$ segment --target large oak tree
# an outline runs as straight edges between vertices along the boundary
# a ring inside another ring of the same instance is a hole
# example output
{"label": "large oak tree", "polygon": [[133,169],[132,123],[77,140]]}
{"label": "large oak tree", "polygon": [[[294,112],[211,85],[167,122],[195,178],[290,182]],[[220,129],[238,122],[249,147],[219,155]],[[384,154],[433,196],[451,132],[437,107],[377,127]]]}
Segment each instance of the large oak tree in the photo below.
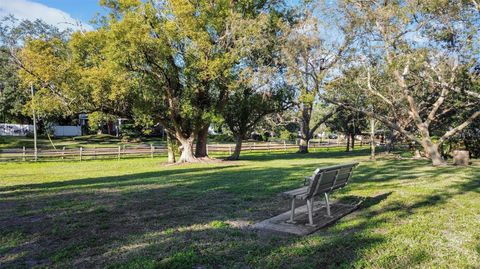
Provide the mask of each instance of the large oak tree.
{"label": "large oak tree", "polygon": [[[411,141],[416,142],[422,146],[426,154],[431,160],[433,165],[445,164],[439,151],[440,145],[475,121],[480,115],[478,104],[480,99],[476,87],[470,87],[468,83],[463,83],[466,77],[475,80],[476,74],[471,71],[478,58],[478,12],[468,5],[459,2],[435,0],[425,1],[409,1],[372,0],[366,1],[349,0],[345,1],[344,8],[357,24],[358,32],[362,33],[363,47],[368,49],[371,63],[381,67],[378,75],[391,84],[380,87],[375,87],[369,72],[365,83],[359,89],[378,100],[378,104],[382,107],[389,106],[389,114],[375,112],[383,109],[370,110],[356,108],[343,103],[347,108],[360,111],[380,121],[389,127],[396,130]],[[454,117],[460,113],[464,116],[463,120],[445,121],[446,117]],[[409,119],[403,126],[396,122],[398,118]]]}
{"label": "large oak tree", "polygon": [[180,142],[182,151],[179,162],[191,162],[197,160],[194,151],[194,140],[199,137],[202,143],[197,143],[197,156],[205,156],[205,151],[201,150],[206,142],[206,132],[214,115],[222,109],[228,96],[229,84],[232,78],[232,70],[241,60],[238,39],[244,37],[233,30],[237,21],[255,17],[268,11],[276,3],[272,1],[195,1],[178,0],[160,1],[107,0],[102,3],[113,10],[102,28],[107,31],[108,47],[107,59],[133,74],[136,79],[141,97],[155,107],[155,118]]}

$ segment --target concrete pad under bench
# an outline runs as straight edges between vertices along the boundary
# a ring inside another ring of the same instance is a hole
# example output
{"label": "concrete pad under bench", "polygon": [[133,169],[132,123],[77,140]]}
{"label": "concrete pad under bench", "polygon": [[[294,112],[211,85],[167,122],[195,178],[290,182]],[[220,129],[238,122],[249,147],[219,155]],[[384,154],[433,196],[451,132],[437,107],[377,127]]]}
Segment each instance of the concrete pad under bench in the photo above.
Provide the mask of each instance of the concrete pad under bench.
{"label": "concrete pad under bench", "polygon": [[334,203],[330,204],[331,212],[331,217],[327,216],[326,207],[322,201],[314,201],[313,215],[314,213],[313,219],[315,226],[308,226],[308,213],[306,204],[296,208],[295,213],[296,211],[295,223],[289,223],[290,215],[290,210],[279,215],[255,224],[251,227],[254,229],[278,232],[300,235],[305,235],[310,234],[339,220],[339,219],[357,209],[361,203],[352,204]]}

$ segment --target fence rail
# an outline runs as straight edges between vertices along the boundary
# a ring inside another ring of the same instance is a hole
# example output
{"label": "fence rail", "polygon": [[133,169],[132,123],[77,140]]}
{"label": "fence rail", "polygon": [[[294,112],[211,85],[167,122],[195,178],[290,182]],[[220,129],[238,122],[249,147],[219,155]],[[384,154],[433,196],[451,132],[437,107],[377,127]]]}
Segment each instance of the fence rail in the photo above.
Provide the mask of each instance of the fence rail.
{"label": "fence rail", "polygon": [[[87,160],[105,158],[116,158],[118,159],[136,157],[150,157],[152,158],[168,154],[166,146],[151,146],[133,146],[103,147],[90,147],[68,148],[64,147],[60,149],[38,149],[36,153],[33,148],[26,148],[4,149],[0,150],[0,162],[11,161],[54,160],[52,159],[69,160],[76,160],[80,161]],[[249,143],[242,143],[242,151],[290,151],[298,148],[298,145],[289,143]],[[207,144],[207,153],[226,153],[231,154],[235,148],[235,144]],[[320,148],[345,147],[345,143],[340,143],[317,142],[309,144],[309,148],[313,151]]]}

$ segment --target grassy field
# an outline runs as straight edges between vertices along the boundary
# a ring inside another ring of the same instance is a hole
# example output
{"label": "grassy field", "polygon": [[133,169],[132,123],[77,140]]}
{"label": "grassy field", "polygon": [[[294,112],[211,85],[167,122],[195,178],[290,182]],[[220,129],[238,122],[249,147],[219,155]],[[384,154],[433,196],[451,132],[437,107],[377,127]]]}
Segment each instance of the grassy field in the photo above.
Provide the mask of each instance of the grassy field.
{"label": "grassy field", "polygon": [[[480,161],[475,161],[472,167],[431,167],[428,161],[398,160],[386,156],[375,162],[368,162],[368,150],[349,153],[330,151],[303,155],[292,153],[266,154],[244,154],[244,161],[174,166],[165,166],[162,159],[101,160],[84,162],[14,163],[0,163],[0,267],[125,268],[478,268],[480,261]],[[334,195],[334,199],[349,198],[365,199],[362,208],[329,227],[309,236],[301,237],[252,231],[248,225],[288,210],[288,202],[281,199],[278,193],[300,186],[303,179],[319,166],[348,162],[355,160],[361,161],[350,185]]]}

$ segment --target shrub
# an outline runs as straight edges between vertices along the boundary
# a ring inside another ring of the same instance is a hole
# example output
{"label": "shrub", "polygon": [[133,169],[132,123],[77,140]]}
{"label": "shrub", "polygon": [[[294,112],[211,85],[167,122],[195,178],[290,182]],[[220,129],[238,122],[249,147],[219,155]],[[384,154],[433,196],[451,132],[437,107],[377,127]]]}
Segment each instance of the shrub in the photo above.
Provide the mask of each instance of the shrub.
{"label": "shrub", "polygon": [[282,130],[280,133],[280,139],[288,141],[292,141],[296,139],[296,137],[295,133],[293,133],[287,130]]}
{"label": "shrub", "polygon": [[256,133],[253,133],[251,136],[252,139],[258,141],[263,141],[263,137],[260,135]]}
{"label": "shrub", "polygon": [[231,135],[225,134],[218,134],[214,135],[209,135],[208,138],[210,141],[219,142],[233,142],[235,141],[233,137]]}
{"label": "shrub", "polygon": [[141,136],[141,132],[135,128],[136,127],[132,124],[123,124],[120,129],[120,134],[122,137],[122,138],[126,136],[131,137],[137,137]]}

